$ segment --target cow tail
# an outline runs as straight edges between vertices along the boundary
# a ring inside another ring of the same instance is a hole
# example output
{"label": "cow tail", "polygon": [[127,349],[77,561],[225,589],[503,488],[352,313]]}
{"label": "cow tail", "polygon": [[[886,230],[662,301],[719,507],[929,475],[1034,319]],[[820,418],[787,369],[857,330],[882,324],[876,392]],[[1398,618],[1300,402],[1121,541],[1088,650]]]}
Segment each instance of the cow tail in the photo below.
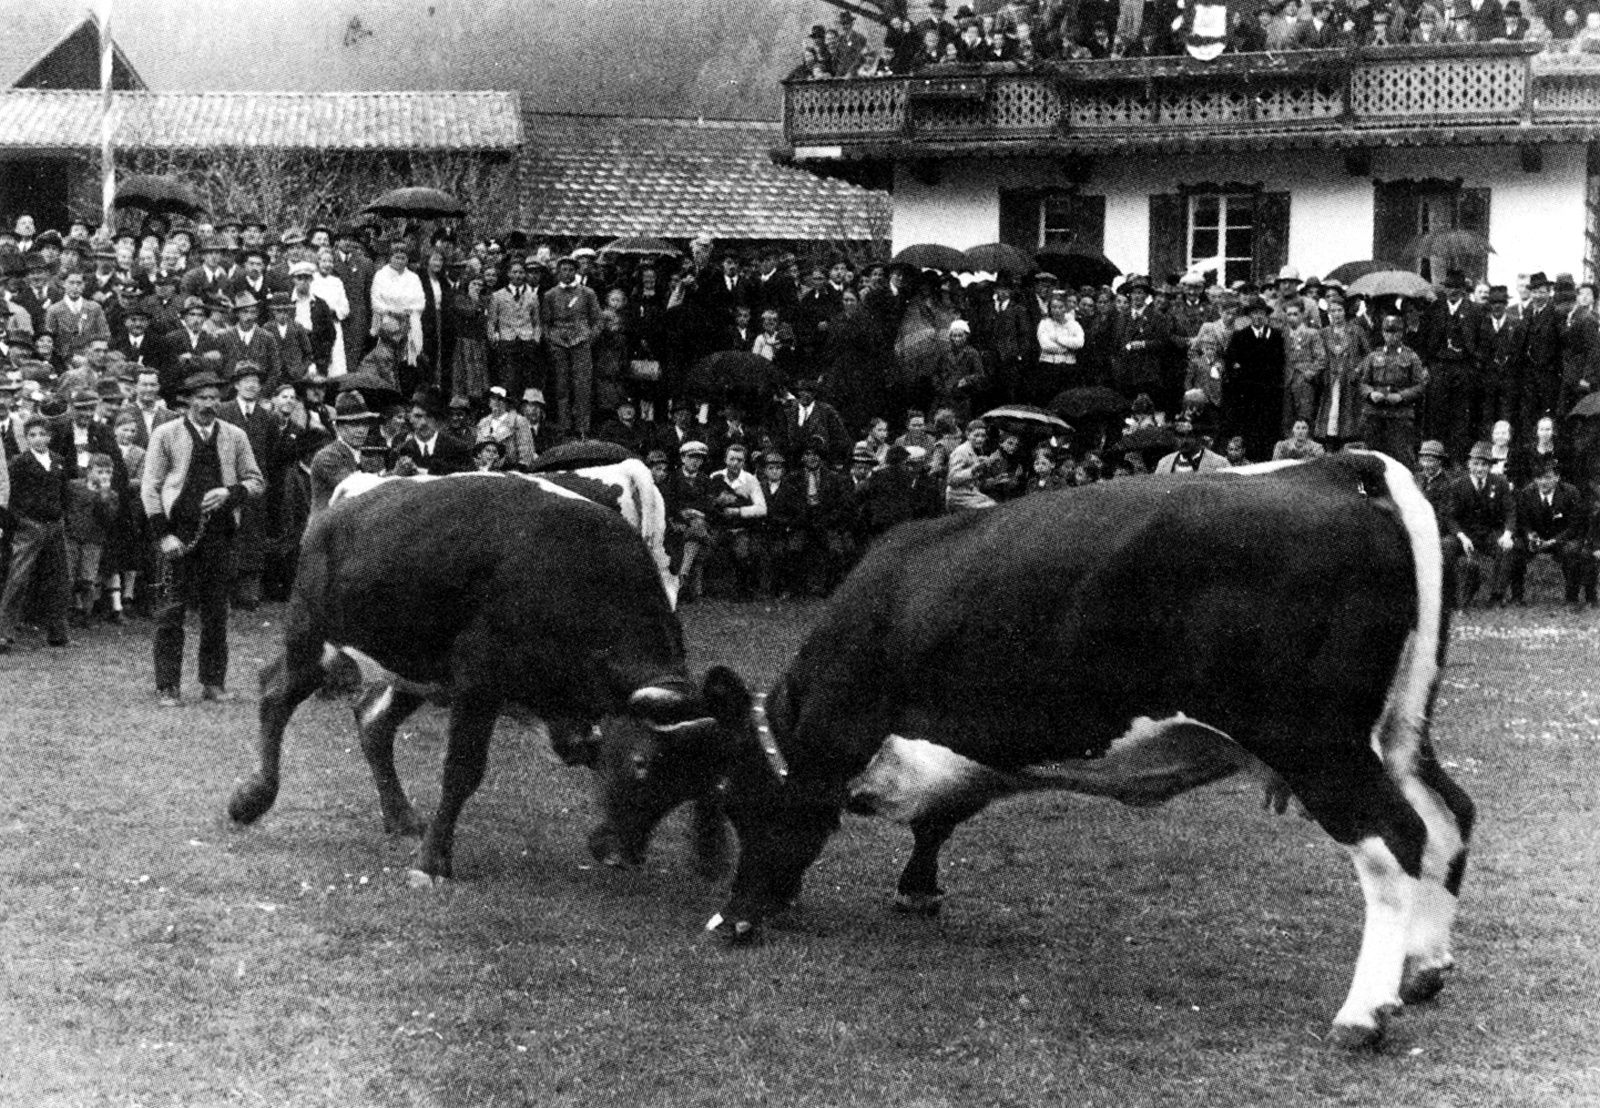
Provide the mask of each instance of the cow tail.
{"label": "cow tail", "polygon": [[1368,493],[1389,506],[1406,532],[1411,551],[1417,601],[1416,622],[1407,637],[1382,715],[1372,730],[1372,746],[1394,777],[1409,777],[1427,740],[1431,710],[1438,685],[1447,626],[1444,599],[1444,564],[1436,516],[1431,505],[1405,466],[1387,455],[1375,452],[1364,454],[1362,473]]}

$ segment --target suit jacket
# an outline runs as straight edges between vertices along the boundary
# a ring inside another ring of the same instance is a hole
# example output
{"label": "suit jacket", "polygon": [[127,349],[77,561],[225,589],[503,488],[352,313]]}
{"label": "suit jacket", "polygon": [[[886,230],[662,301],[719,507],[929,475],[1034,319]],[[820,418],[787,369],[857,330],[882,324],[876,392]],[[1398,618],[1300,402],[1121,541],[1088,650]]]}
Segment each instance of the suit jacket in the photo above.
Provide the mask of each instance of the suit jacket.
{"label": "suit jacket", "polygon": [[[1170,326],[1165,316],[1155,311],[1153,305],[1148,304],[1136,319],[1131,310],[1118,313],[1113,338],[1113,379],[1116,387],[1129,396],[1159,388],[1163,382],[1166,362],[1173,348]],[[1275,329],[1271,333],[1278,349],[1275,379],[1280,387],[1283,369],[1281,335]],[[1138,349],[1128,349],[1135,342],[1142,344]]]}
{"label": "suit jacket", "polygon": [[310,359],[325,373],[330,363],[334,345],[338,338],[338,320],[332,307],[321,296],[311,295],[310,300],[311,327],[308,334],[310,346]]}
{"label": "suit jacket", "polygon": [[1560,481],[1552,492],[1552,504],[1547,508],[1536,484],[1530,483],[1517,494],[1516,517],[1518,534],[1525,543],[1534,538],[1546,541],[1577,541],[1583,538],[1586,530],[1586,509],[1578,489],[1568,482]]}
{"label": "suit jacket", "polygon": [[761,314],[764,310],[773,309],[779,311],[781,320],[788,323],[798,302],[798,292],[793,282],[783,270],[774,270],[772,275],[764,280],[758,274],[747,281],[747,302],[752,310],[752,325],[759,327]]}
{"label": "suit jacket", "polygon": [[110,350],[121,353],[127,362],[157,367],[157,351],[160,345],[158,337],[148,332],[141,336],[136,347],[132,337],[124,330],[119,329],[110,344]]}
{"label": "suit jacket", "polygon": [[[78,464],[78,454],[71,415],[65,415],[52,422],[50,450],[64,459],[69,478],[75,479],[86,475]],[[111,457],[119,489],[126,478],[122,464],[121,453],[116,443],[114,434],[109,426],[91,421],[88,427],[87,452],[107,454]]]}
{"label": "suit jacket", "polygon": [[276,323],[268,323],[265,328],[277,344],[277,356],[274,365],[265,368],[268,375],[264,382],[272,386],[299,379],[310,365],[315,362],[314,345],[310,334],[296,322],[290,321],[281,333]]}
{"label": "suit jacket", "polygon": [[1464,299],[1455,312],[1451,312],[1448,304],[1442,301],[1434,305],[1424,319],[1423,354],[1430,368],[1443,365],[1453,365],[1470,370],[1476,368],[1479,360],[1478,337],[1483,313],[1478,306]]}
{"label": "suit jacket", "polygon": [[1447,538],[1459,535],[1461,530],[1454,517],[1455,486],[1458,478],[1442,469],[1431,478],[1419,469],[1414,475],[1420,489],[1434,510],[1441,538]]}
{"label": "suit jacket", "polygon": [[93,339],[102,338],[109,340],[111,336],[104,312],[100,305],[89,299],[86,294],[75,307],[64,300],[51,305],[47,310],[45,330],[55,336],[57,351],[62,354],[73,352]]}
{"label": "suit jacket", "polygon": [[249,441],[253,456],[258,459],[271,459],[276,456],[279,422],[264,401],[258,400],[250,416],[245,416],[241,402],[235,397],[221,405],[218,410],[218,418],[244,430]]}
{"label": "suit jacket", "polygon": [[37,335],[46,329],[46,318],[49,305],[61,299],[59,293],[53,292],[49,285],[45,285],[43,297],[35,292],[32,287],[26,285],[13,298],[13,303],[27,311],[29,315],[33,332]]}
{"label": "suit jacket", "polygon": [[46,471],[28,450],[8,461],[8,511],[19,517],[42,522],[64,520],[68,509],[69,484],[73,477],[62,457],[52,449],[53,458],[50,469]]}
{"label": "suit jacket", "polygon": [[1580,381],[1587,380],[1592,388],[1600,381],[1600,324],[1592,310],[1576,309],[1564,321],[1561,332],[1561,373],[1563,385],[1570,389],[1578,389]]}
{"label": "suit jacket", "polygon": [[[140,493],[142,503],[151,524],[151,535],[159,539],[172,532],[168,514],[182,492],[193,450],[187,419],[174,419],[162,424],[151,437],[147,451]],[[238,427],[219,419],[214,425],[224,487],[229,489],[233,499],[229,505],[237,522],[240,504],[245,496],[261,496],[265,491],[265,481],[252,452],[247,434]]]}
{"label": "suit jacket", "polygon": [[1565,316],[1552,305],[1548,304],[1541,310],[1530,309],[1524,316],[1525,338],[1525,355],[1528,368],[1532,372],[1553,374],[1557,371],[1560,360],[1561,338]]}
{"label": "suit jacket", "polygon": [[789,457],[797,461],[808,439],[819,435],[824,441],[823,456],[826,462],[844,463],[853,445],[853,441],[839,412],[825,401],[817,400],[803,423],[800,419],[800,407],[797,401],[788,401],[783,405],[781,429],[773,429]]}
{"label": "suit jacket", "polygon": [[1477,492],[1469,474],[1458,477],[1451,486],[1449,501],[1451,518],[1458,529],[1480,547],[1507,531],[1516,531],[1516,499],[1506,478],[1491,474],[1486,477],[1483,492]]}
{"label": "suit jacket", "polygon": [[558,286],[546,291],[541,298],[541,322],[547,341],[552,345],[566,348],[579,346],[591,341],[598,329],[600,307],[598,298],[594,291],[586,286],[579,284],[569,288]]}
{"label": "suit jacket", "polygon": [[207,271],[202,264],[191,269],[184,274],[180,284],[181,295],[185,297],[195,296],[205,300],[212,299],[220,295],[227,295],[234,273],[226,269],[220,269],[214,272]]}
{"label": "suit jacket", "polygon": [[203,330],[196,332],[192,338],[187,329],[181,327],[161,338],[154,354],[154,363],[161,376],[161,392],[163,399],[170,403],[175,397],[184,377],[193,372],[198,372],[200,366],[181,361],[184,355],[192,354],[197,363],[207,352],[222,350],[221,342]]}
{"label": "suit jacket", "polygon": [[471,471],[474,467],[471,444],[440,430],[434,439],[432,457],[424,457],[421,446],[413,435],[394,452],[396,460],[410,458],[421,472],[437,476]]}
{"label": "suit jacket", "polygon": [[489,302],[487,321],[488,338],[493,341],[523,340],[537,342],[541,335],[538,291],[533,286],[524,284],[519,297],[509,285],[495,291]]}
{"label": "suit jacket", "polygon": [[222,376],[229,379],[237,364],[244,360],[253,361],[262,368],[264,374],[273,374],[279,364],[279,341],[263,326],[257,325],[247,341],[237,327],[230,327],[221,333],[218,342],[223,355]]}
{"label": "suit jacket", "polygon": [[1013,295],[1002,309],[998,307],[992,295],[978,301],[974,314],[971,343],[976,349],[993,354],[999,362],[1012,362],[1028,357],[1036,346],[1036,329],[1030,322],[1026,308],[1021,300]]}

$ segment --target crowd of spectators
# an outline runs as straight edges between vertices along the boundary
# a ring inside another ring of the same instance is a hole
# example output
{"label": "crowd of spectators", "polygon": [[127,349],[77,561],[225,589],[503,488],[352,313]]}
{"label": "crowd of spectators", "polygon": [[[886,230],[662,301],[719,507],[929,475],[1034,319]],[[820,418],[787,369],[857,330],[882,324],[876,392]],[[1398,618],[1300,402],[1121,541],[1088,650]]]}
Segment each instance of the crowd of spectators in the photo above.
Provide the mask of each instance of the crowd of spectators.
{"label": "crowd of spectators", "polygon": [[[0,609],[0,645],[26,617],[63,642],[67,618],[125,620],[162,574],[140,485],[145,448],[160,425],[181,415],[197,374],[224,386],[216,416],[244,430],[265,491],[243,503],[229,552],[231,602],[246,609],[287,596],[302,530],[341,478],[358,469],[398,474],[521,469],[567,439],[599,439],[625,447],[649,463],[668,505],[671,554],[689,600],[707,588],[738,596],[827,593],[875,537],[899,522],[1144,472],[1196,472],[1365,444],[1413,465],[1421,455],[1464,464],[1475,451],[1508,480],[1513,512],[1488,542],[1441,493],[1440,514],[1451,558],[1498,553],[1490,599],[1518,598],[1524,556],[1549,550],[1569,573],[1569,599],[1594,594],[1588,458],[1563,439],[1566,412],[1600,383],[1600,333],[1593,285],[1533,273],[1513,291],[1447,274],[1437,300],[1372,301],[1284,267],[1274,282],[1219,288],[1204,273],[1073,287],[1049,273],[958,275],[832,256],[810,265],[778,246],[745,252],[697,236],[684,257],[562,253],[520,232],[480,242],[377,240],[370,226],[293,228],[275,236],[251,218],[94,238],[88,225],[41,232],[24,216],[0,236],[6,314],[0,431],[8,464],[0,498],[12,565]],[[1564,465],[1574,484],[1565,509],[1536,529],[1519,506],[1547,469]],[[992,407],[1021,404],[1052,406],[1072,419],[1071,431],[1029,415],[982,418]]]}
{"label": "crowd of spectators", "polygon": [[[1024,68],[1041,62],[1178,55],[1185,52],[1184,4],[1177,0],[1148,0],[1142,5],[1115,4],[1107,0],[1015,0],[955,8],[953,16],[944,0],[927,0],[919,13],[912,3],[889,4],[880,47],[870,43],[850,11],[839,11],[834,26],[813,25],[791,79],[903,75],[935,68],[989,66]],[[1225,52],[1236,53],[1447,43],[1537,41],[1553,52],[1600,53],[1600,10],[1594,4],[1544,0],[1380,0],[1273,0],[1229,6],[1227,22],[1215,29]]]}

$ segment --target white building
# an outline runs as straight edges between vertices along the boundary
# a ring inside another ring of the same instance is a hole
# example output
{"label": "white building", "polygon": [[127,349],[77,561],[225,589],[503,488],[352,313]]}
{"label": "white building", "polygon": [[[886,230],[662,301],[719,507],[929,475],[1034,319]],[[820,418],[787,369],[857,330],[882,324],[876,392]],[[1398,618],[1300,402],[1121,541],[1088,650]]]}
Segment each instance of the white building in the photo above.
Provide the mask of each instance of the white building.
{"label": "white building", "polygon": [[1439,277],[1440,260],[1407,255],[1406,244],[1430,229],[1463,228],[1485,235],[1496,251],[1466,268],[1505,285],[1534,270],[1594,278],[1600,108],[1600,58],[1544,55],[1534,43],[1484,43],[1226,56],[1210,63],[1181,58],[1057,63],[1026,73],[952,71],[901,78],[794,82],[787,87],[787,133],[795,161],[814,170],[893,187],[895,248],[926,241],[962,247],[1001,240],[1028,249],[1068,245],[1104,253],[1126,272],[1173,275],[1204,259],[1225,258],[1228,280],[1271,278],[1283,263],[1319,275],[1344,262],[1374,258]]}

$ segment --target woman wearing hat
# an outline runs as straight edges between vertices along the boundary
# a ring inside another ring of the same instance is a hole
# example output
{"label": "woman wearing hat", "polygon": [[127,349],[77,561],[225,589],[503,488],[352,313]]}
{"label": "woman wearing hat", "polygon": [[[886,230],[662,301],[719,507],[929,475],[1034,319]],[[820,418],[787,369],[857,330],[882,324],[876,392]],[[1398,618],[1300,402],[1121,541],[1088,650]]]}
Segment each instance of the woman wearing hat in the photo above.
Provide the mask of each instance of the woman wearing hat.
{"label": "woman wearing hat", "polygon": [[476,424],[476,441],[481,444],[486,439],[501,443],[500,463],[496,468],[521,469],[532,463],[536,456],[532,431],[527,419],[510,407],[508,394],[503,386],[495,385],[488,390],[490,412]]}

